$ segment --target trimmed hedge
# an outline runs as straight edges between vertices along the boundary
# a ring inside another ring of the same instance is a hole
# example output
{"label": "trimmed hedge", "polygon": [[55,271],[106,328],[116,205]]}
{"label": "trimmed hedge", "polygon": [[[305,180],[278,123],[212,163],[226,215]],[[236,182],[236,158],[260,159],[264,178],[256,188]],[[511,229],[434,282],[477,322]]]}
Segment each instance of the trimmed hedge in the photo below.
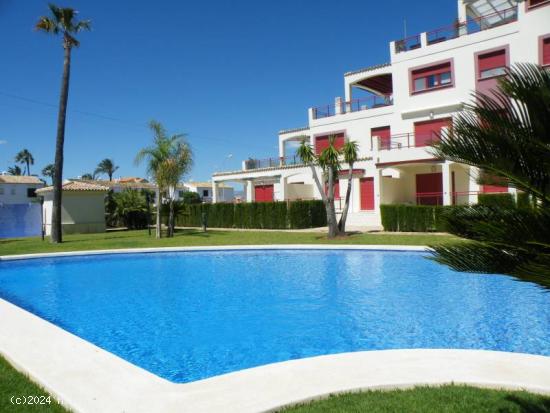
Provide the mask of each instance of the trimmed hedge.
{"label": "trimmed hedge", "polygon": [[499,193],[495,194],[478,194],[478,204],[486,206],[493,207],[514,208],[516,205],[513,195],[509,193]]}
{"label": "trimmed hedge", "polygon": [[250,203],[232,204],[226,203],[186,205],[176,217],[176,226],[202,227],[201,216],[204,211],[207,216],[207,226],[214,228],[272,229],[305,228],[326,226],[326,213],[322,201],[295,201],[288,204],[284,202]]}
{"label": "trimmed hedge", "polygon": [[438,206],[397,205],[381,205],[381,220],[385,231],[398,232],[428,232],[432,231],[445,232],[445,224],[442,218],[442,214],[445,209],[452,207]]}
{"label": "trimmed hedge", "polygon": [[322,201],[315,201],[298,201],[290,203],[290,207],[288,213],[290,228],[298,229],[303,228],[322,227],[327,225],[326,211]]}

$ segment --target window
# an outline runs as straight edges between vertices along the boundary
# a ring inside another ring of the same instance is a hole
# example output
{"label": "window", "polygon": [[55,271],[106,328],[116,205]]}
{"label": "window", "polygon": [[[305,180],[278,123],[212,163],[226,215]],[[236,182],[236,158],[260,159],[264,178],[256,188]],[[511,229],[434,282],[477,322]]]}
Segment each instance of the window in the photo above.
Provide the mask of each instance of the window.
{"label": "window", "polygon": [[30,198],[35,198],[37,197],[36,192],[36,188],[27,188],[27,197]]}
{"label": "window", "polygon": [[541,62],[541,65],[545,66],[550,65],[550,34],[546,37],[541,39],[541,54],[540,58]]}
{"label": "window", "polygon": [[499,76],[505,75],[506,71],[507,64],[506,60],[506,49],[495,51],[478,55],[478,77],[480,80],[487,79]]}
{"label": "window", "polygon": [[14,186],[13,185],[10,191],[11,195],[16,195],[16,187]]}
{"label": "window", "polygon": [[413,85],[412,92],[419,92],[451,86],[453,82],[451,63],[450,61],[445,63],[436,65],[420,69],[412,70],[411,74]]}
{"label": "window", "polygon": [[178,194],[179,198],[183,198],[184,196],[185,191],[181,190],[180,190]]}
{"label": "window", "polygon": [[209,192],[210,191],[206,190],[201,191],[203,192],[203,197],[207,197],[209,196]]}
{"label": "window", "polygon": [[0,186],[0,195],[4,195],[4,188],[1,188]]}
{"label": "window", "polygon": [[335,140],[334,141],[334,147],[339,150],[345,143],[344,133],[336,133],[331,135],[319,136],[315,137],[315,150],[316,154],[320,154],[323,150],[329,147],[329,141],[331,136],[334,136]]}

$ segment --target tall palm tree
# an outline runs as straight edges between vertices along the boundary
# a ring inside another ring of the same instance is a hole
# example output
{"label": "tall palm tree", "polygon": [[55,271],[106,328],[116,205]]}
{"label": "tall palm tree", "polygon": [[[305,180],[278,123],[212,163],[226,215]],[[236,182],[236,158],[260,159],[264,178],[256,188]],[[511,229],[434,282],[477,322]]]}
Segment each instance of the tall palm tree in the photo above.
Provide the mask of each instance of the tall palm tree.
{"label": "tall palm tree", "polygon": [[114,161],[115,160],[106,158],[101,161],[98,165],[94,172],[94,176],[101,174],[105,174],[109,177],[109,181],[112,181],[113,174],[119,169],[119,166],[116,166]]}
{"label": "tall palm tree", "polygon": [[12,166],[14,167],[8,167],[8,170],[7,170],[10,175],[18,176],[22,175],[22,171],[20,167],[17,165]]}
{"label": "tall palm tree", "polygon": [[338,226],[341,233],[345,234],[345,228],[351,195],[353,174],[353,167],[358,158],[358,146],[357,142],[353,141],[347,141],[343,146],[341,151],[344,158],[344,162],[348,164],[349,169],[348,174],[347,187],[344,207],[342,213]]}
{"label": "tall palm tree", "polygon": [[443,135],[440,142],[434,145],[436,155],[454,161],[474,166],[485,173],[504,180],[510,185],[527,194],[533,200],[534,208],[505,208],[476,206],[464,209],[451,209],[445,216],[449,231],[472,241],[435,248],[435,259],[459,270],[479,272],[494,272],[510,274],[527,279],[536,280],[550,287],[550,72],[538,66],[530,64],[520,64],[507,71],[507,76],[501,79],[497,90],[490,94],[475,94],[475,100],[455,120],[451,129]]}
{"label": "tall palm tree", "polygon": [[30,176],[30,165],[34,165],[34,159],[32,155],[27,149],[23,149],[18,153],[17,154],[15,158],[15,162],[26,165],[26,174]]}
{"label": "tall palm tree", "polygon": [[169,236],[173,235],[173,203],[175,188],[177,184],[182,177],[190,168],[192,164],[192,153],[190,147],[184,140],[185,134],[177,134],[169,136],[166,130],[160,122],[153,120],[148,124],[153,133],[154,144],[138,152],[134,163],[139,164],[146,159],[147,163],[147,173],[151,176],[157,185],[156,196],[156,237],[161,238],[161,216],[162,194],[168,191],[169,193],[171,215],[169,225]]}
{"label": "tall palm tree", "polygon": [[51,240],[55,243],[62,242],[61,212],[62,194],[63,150],[64,144],[66,114],[68,99],[71,59],[71,52],[73,47],[78,47],[80,43],[74,36],[81,31],[92,29],[90,20],[85,20],[77,21],[76,16],[78,12],[71,8],[62,8],[49,4],[50,16],[41,16],[35,26],[36,30],[44,32],[55,36],[62,35],[62,44],[64,51],[64,61],[58,115],[53,184],[53,201]]}
{"label": "tall palm tree", "polygon": [[43,168],[41,172],[43,176],[48,177],[53,179],[54,174],[54,170],[55,168],[53,164],[48,164]]}
{"label": "tall palm tree", "polygon": [[[329,140],[329,146],[322,151],[320,155],[316,155],[311,145],[307,143],[307,138],[302,139],[301,143],[297,150],[297,155],[301,158],[302,162],[310,167],[314,181],[320,194],[326,210],[328,230],[328,238],[334,238],[340,234],[336,217],[334,202],[334,185],[335,177],[340,167],[340,152],[334,147],[335,137],[330,135]],[[323,183],[327,183],[327,189],[326,193],[317,174],[317,166],[321,167],[323,174]]]}

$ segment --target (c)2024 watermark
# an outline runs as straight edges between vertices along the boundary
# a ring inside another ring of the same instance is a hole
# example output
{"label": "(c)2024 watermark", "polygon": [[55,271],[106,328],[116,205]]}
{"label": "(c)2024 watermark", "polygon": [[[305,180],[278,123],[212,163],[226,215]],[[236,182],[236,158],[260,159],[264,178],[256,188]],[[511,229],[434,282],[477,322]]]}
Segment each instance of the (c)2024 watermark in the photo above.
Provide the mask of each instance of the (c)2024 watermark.
{"label": "(c)2024 watermark", "polygon": [[10,397],[11,404],[16,405],[42,405],[51,404],[52,400],[51,401],[51,396],[46,396],[42,395],[40,396],[36,395],[22,396],[14,396],[16,395]]}

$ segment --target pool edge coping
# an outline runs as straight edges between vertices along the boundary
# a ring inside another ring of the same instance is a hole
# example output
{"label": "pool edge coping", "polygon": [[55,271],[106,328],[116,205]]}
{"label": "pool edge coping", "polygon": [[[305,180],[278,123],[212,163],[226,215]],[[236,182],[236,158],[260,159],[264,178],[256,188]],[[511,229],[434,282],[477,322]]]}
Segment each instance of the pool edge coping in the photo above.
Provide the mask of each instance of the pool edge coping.
{"label": "pool edge coping", "polygon": [[[366,351],[320,356],[269,364],[183,384],[169,382],[5,300],[0,299],[0,313],[6,314],[6,322],[0,325],[0,353],[19,370],[28,375],[67,407],[76,411],[115,411],[142,412],[154,410],[169,411],[182,411],[182,405],[194,412],[219,410],[251,412],[274,411],[283,407],[325,397],[334,394],[372,389],[410,388],[419,385],[469,384],[482,387],[526,390],[537,393],[550,394],[550,357],[537,355],[480,350],[428,349]],[[302,249],[428,251],[426,247],[409,246],[351,245],[307,245],[297,245],[181,247],[106,250],[86,251],[20,255],[16,259],[62,256],[96,255],[128,253],[229,250]],[[367,371],[358,371],[358,365],[364,366]],[[395,370],[388,375],[390,365]],[[255,394],[254,400],[250,400],[250,394]]]}
{"label": "pool edge coping", "polygon": [[0,256],[0,261],[9,261],[31,259],[62,257],[68,257],[92,255],[107,255],[128,254],[151,253],[174,252],[227,251],[250,250],[283,250],[288,249],[311,250],[358,250],[381,251],[402,251],[425,252],[432,251],[429,247],[425,246],[409,245],[383,245],[374,244],[370,245],[352,244],[335,245],[333,244],[275,244],[257,245],[252,244],[248,245],[190,246],[168,247],[124,248],[96,250],[83,250],[43,253],[17,254]]}

